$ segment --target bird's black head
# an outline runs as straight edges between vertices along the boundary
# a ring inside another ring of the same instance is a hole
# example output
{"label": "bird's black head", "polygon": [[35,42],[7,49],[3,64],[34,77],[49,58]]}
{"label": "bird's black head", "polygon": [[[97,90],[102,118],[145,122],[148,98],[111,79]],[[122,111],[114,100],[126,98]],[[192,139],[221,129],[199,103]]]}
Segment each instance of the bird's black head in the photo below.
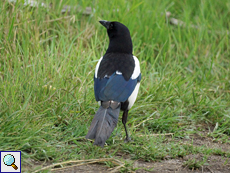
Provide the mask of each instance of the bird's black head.
{"label": "bird's black head", "polygon": [[132,42],[129,30],[126,26],[121,23],[117,22],[113,22],[101,20],[102,21],[98,21],[107,29],[107,31],[109,38],[110,41],[109,46],[106,52],[107,53],[121,53],[132,54]]}

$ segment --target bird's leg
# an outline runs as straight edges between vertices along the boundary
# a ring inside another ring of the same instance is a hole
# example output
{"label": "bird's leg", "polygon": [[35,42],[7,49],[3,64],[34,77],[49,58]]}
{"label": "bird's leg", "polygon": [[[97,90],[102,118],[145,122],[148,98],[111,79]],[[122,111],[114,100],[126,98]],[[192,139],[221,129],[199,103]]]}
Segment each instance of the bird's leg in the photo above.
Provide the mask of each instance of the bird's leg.
{"label": "bird's leg", "polygon": [[126,137],[124,141],[127,142],[131,141],[131,139],[128,134],[127,130],[126,125],[128,115],[128,111],[130,110],[126,110],[123,112],[122,121],[122,122],[124,126],[126,134]]}

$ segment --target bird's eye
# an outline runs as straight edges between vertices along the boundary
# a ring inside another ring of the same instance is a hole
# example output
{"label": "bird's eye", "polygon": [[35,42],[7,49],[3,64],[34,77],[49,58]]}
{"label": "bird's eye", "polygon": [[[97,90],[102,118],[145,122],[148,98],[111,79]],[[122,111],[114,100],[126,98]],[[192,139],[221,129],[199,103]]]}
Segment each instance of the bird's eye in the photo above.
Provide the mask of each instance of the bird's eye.
{"label": "bird's eye", "polygon": [[110,29],[114,28],[113,27],[113,23],[110,23]]}

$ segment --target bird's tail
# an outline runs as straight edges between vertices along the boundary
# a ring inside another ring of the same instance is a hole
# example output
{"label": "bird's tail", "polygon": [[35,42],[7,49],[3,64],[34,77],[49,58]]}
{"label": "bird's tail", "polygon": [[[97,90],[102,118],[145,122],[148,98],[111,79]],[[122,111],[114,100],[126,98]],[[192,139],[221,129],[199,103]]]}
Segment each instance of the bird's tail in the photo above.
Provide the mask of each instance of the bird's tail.
{"label": "bird's tail", "polygon": [[110,136],[117,124],[120,110],[120,105],[117,106],[119,107],[113,108],[110,106],[106,108],[102,105],[97,112],[94,117],[90,127],[87,135],[86,136],[87,139],[95,139],[94,144],[99,146],[104,147],[105,142]]}

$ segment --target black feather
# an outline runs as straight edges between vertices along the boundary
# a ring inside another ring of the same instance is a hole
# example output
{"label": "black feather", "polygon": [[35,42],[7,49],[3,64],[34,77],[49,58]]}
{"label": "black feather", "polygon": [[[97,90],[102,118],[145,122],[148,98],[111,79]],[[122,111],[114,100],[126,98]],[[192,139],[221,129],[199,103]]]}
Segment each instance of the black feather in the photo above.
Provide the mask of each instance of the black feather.
{"label": "black feather", "polygon": [[133,58],[133,55],[129,54],[113,53],[107,53],[109,54],[105,54],[100,64],[97,76],[99,77],[97,78],[103,78],[107,75],[108,77],[112,75],[113,73],[117,71],[121,72],[126,81],[128,81],[132,75],[135,67],[135,62]]}
{"label": "black feather", "polygon": [[97,112],[94,117],[87,135],[86,136],[87,139],[95,139],[94,144],[99,146],[104,147],[105,142],[110,136],[117,124],[120,110],[120,105],[115,109],[113,109],[110,107],[106,109],[101,106]]}
{"label": "black feather", "polygon": [[108,22],[109,26],[110,27],[105,27],[107,28],[107,32],[109,37],[109,44],[108,48],[106,52],[106,54],[109,53],[121,53],[132,54],[132,48],[133,50],[132,42],[129,30],[126,26],[121,23],[117,22]]}

